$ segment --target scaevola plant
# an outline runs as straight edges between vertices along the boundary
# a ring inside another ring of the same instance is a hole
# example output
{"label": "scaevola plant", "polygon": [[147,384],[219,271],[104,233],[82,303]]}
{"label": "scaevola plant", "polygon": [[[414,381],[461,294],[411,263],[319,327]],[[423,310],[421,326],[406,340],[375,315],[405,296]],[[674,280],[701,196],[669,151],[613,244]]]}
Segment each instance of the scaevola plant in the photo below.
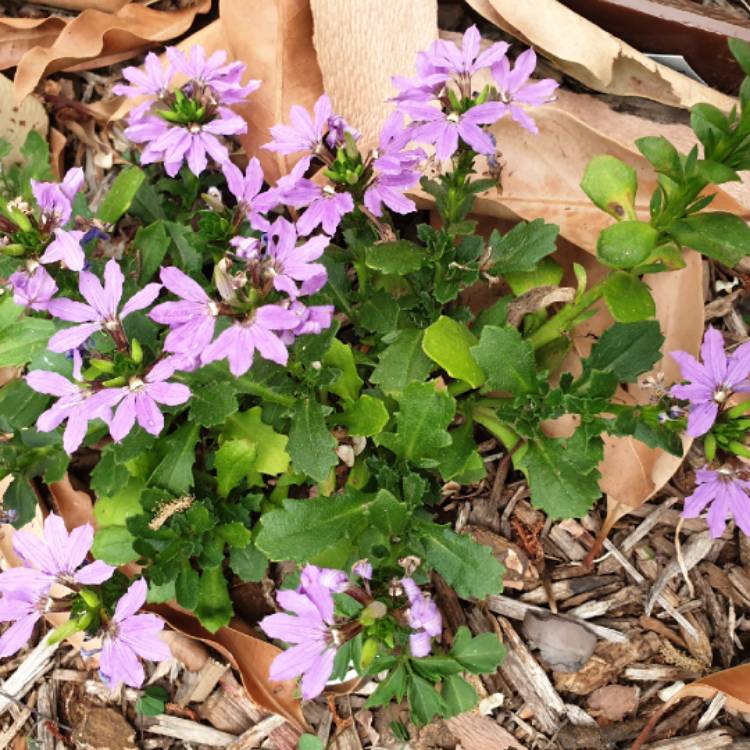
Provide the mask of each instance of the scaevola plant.
{"label": "scaevola plant", "polygon": [[[749,387],[750,361],[744,345],[727,356],[710,331],[701,366],[684,353],[673,353],[689,383],[660,391],[650,404],[632,406],[616,399],[618,385],[634,382],[661,360],[663,338],[643,275],[681,268],[683,245],[730,266],[748,251],[750,232],[739,217],[703,210],[711,200],[704,190],[748,167],[745,103],[729,116],[697,107],[693,122],[704,149],[682,156],[665,139],[642,139],[638,145],[660,175],[648,222],[634,213],[635,171],[610,156],[593,160],[582,187],[615,221],[599,237],[598,256],[611,272],[592,287],[577,266],[578,289],[555,308],[527,306],[536,286],[559,286],[564,271],[552,258],[559,228],[538,218],[484,238],[469,217],[475,195],[495,185],[501,150],[492,126],[504,117],[535,134],[534,109],[554,99],[556,82],[532,79],[536,56],[529,49],[511,60],[505,42],[481,50],[478,31],[471,27],[460,45],[440,40],[418,56],[415,79],[395,78],[392,108],[371,150],[324,93],[310,112],[297,106],[271,130],[265,149],[297,158],[289,172],[270,185],[256,156],[234,162],[232,137],[248,127],[231,109],[260,86],[221,53],[167,51],[167,67],[150,54],[143,69],[126,68],[118,93],[145,98],[129,115],[127,166],[98,207],[88,205],[81,170],[71,169],[60,184],[50,181],[45,143],[32,136],[24,147],[28,163],[2,176],[0,273],[7,282],[0,303],[0,365],[18,368],[19,376],[0,389],[1,465],[14,478],[5,498],[5,515],[20,527],[34,515],[36,484],[59,480],[67,470],[86,478],[96,499],[97,532],[76,530],[69,558],[22,555],[29,568],[0,576],[0,614],[20,624],[0,644],[3,650],[21,647],[44,611],[71,611],[70,627],[102,637],[101,672],[110,682],[142,683],[142,660],[163,659],[155,616],[137,613],[143,603],[175,600],[214,632],[233,617],[232,583],[263,580],[273,562],[294,562],[299,570],[279,583],[278,610],[258,623],[269,638],[287,648],[272,665],[269,680],[300,678],[300,695],[307,700],[353,672],[380,681],[367,705],[407,698],[417,724],[472,708],[477,694],[462,674],[493,672],[504,654],[495,635],[448,632],[429,585],[437,575],[463,599],[483,599],[502,590],[503,569],[489,548],[441,523],[447,489],[485,482],[485,461],[477,446],[493,436],[528,482],[533,504],[555,519],[585,515],[601,494],[598,484],[604,434],[628,435],[681,456],[683,432],[704,435],[706,462],[685,513],[696,516],[710,503],[709,524],[719,534],[729,513],[747,531],[746,413],[732,400]],[[578,375],[558,372],[572,331],[603,298],[615,321],[594,344]],[[475,314],[460,293],[482,282],[500,290],[491,306]],[[578,428],[566,438],[549,438],[540,423],[571,414]],[[433,197],[441,222],[427,222],[413,200],[418,187]],[[142,573],[132,584],[113,567],[135,562]],[[69,587],[63,598],[48,596],[52,579]],[[35,582],[22,592],[6,582],[24,577]],[[131,636],[141,628],[155,637],[136,643]]]}

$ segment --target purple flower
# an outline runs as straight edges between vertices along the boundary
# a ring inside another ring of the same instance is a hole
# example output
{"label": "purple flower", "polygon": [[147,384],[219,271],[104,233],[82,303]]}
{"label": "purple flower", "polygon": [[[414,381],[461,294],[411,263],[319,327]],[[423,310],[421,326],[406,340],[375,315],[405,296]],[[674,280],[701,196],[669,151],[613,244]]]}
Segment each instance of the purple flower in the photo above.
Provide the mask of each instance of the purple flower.
{"label": "purple flower", "polygon": [[435,66],[430,60],[426,52],[419,52],[416,59],[416,70],[418,78],[413,80],[399,76],[392,77],[392,84],[400,91],[394,100],[398,101],[428,101],[436,97],[450,76],[444,68]]}
{"label": "purple flower", "polygon": [[[305,211],[296,224],[297,230],[302,237],[311,234],[319,225],[328,236],[334,235],[343,217],[354,210],[354,204],[352,196],[347,192],[337,192],[330,184],[322,188],[315,185],[317,195],[308,203]],[[295,196],[299,196],[301,200],[306,202],[301,193],[293,191],[287,194],[290,204],[300,206],[304,205],[304,202],[295,202]]]}
{"label": "purple flower", "polygon": [[425,596],[413,580],[406,576],[401,582],[408,599],[410,606],[406,613],[407,621],[414,632],[410,636],[410,650],[413,656],[418,658],[426,656],[431,651],[432,637],[439,636],[442,632],[442,619],[441,614],[437,606],[429,597]]}
{"label": "purple flower", "polygon": [[373,575],[373,566],[367,559],[363,559],[354,564],[351,571],[356,575],[365,580],[371,580]]}
{"label": "purple flower", "polygon": [[254,237],[236,236],[231,239],[229,244],[235,248],[234,252],[237,257],[247,262],[252,262],[257,261],[260,256],[261,248],[261,243],[259,239]]}
{"label": "purple flower", "polygon": [[16,304],[38,311],[47,311],[48,304],[58,289],[54,280],[43,266],[38,265],[34,268],[14,273],[8,278],[13,290],[13,299]]}
{"label": "purple flower", "polygon": [[68,170],[61,183],[47,182],[41,182],[31,179],[32,192],[41,212],[41,223],[54,227],[61,226],[68,222],[72,213],[72,203],[76,195],[84,185],[84,176],[82,168],[77,167]]}
{"label": "purple flower", "polygon": [[85,263],[85,255],[81,245],[82,238],[86,234],[82,231],[74,230],[67,231],[56,227],[54,231],[54,238],[38,261],[45,264],[59,261],[68,269],[74,271],[81,271]]}
{"label": "purple flower", "polygon": [[191,395],[190,389],[184,384],[166,382],[174,373],[178,362],[170,358],[156,363],[143,378],[131,377],[127,386],[117,389],[112,389],[111,405],[119,404],[109,424],[111,436],[115,442],[120,442],[131,430],[135,422],[152,435],[158,435],[164,427],[164,418],[157,404],[175,406],[187,402]]}
{"label": "purple flower", "polygon": [[171,326],[164,342],[164,351],[175,352],[197,356],[212,340],[219,309],[218,304],[211,299],[200,285],[176,267],[161,268],[160,279],[165,288],[182,299],[176,301],[162,303],[154,307],[149,314],[154,321]]}
{"label": "purple flower", "polygon": [[492,73],[497,83],[501,100],[515,121],[534,134],[538,133],[538,129],[533,119],[525,113],[519,104],[539,106],[552,101],[554,93],[559,84],[552,79],[543,79],[529,84],[529,80],[536,67],[536,55],[533,49],[529,49],[519,55],[512,70],[507,57],[502,57],[492,68]]}
{"label": "purple flower", "polygon": [[100,391],[96,393],[84,384],[77,384],[56,373],[43,370],[33,370],[27,374],[25,379],[30,388],[38,392],[59,397],[57,402],[39,416],[36,425],[37,430],[41,432],[49,432],[57,428],[63,421],[68,420],[63,435],[63,448],[69,454],[74,453],[83,441],[88,429],[88,421],[99,418],[108,423],[110,416],[110,405],[107,391]]}
{"label": "purple flower", "polygon": [[336,648],[332,631],[334,606],[330,590],[320,586],[319,595],[314,601],[308,594],[283,589],[277,593],[277,603],[292,614],[278,613],[264,617],[259,624],[268,636],[294,645],[276,657],[270,666],[269,678],[275,681],[291,679],[302,675],[301,690],[303,698],[310,700],[322,692],[333,670]]}
{"label": "purple flower", "polygon": [[393,211],[400,214],[407,214],[416,211],[416,203],[404,195],[404,191],[413,187],[419,180],[419,173],[406,171],[400,175],[391,175],[387,174],[375,177],[365,191],[363,201],[366,208],[374,215],[380,217],[383,212],[383,204]]}
{"label": "purple flower", "polygon": [[707,520],[711,535],[715,538],[721,536],[725,529],[728,518],[733,516],[738,526],[745,534],[750,536],[750,482],[740,478],[728,466],[715,471],[705,468],[696,472],[696,486],[693,494],[685,498],[685,503],[682,515],[686,518],[697,518],[710,503]]}
{"label": "purple flower", "polygon": [[309,334],[319,334],[324,330],[330,327],[333,317],[334,309],[333,305],[306,306],[300,301],[296,300],[291,303],[288,309],[295,316],[297,323],[294,327],[281,333],[281,339],[287,346],[291,345],[296,337]]}
{"label": "purple flower", "polygon": [[68,533],[61,517],[52,513],[45,518],[43,539],[30,532],[18,531],[12,537],[13,550],[24,561],[24,567],[10,568],[0,574],[0,590],[4,592],[22,590],[48,590],[55,583],[66,585],[74,584],[85,585],[101,584],[113,575],[115,568],[99,560],[83,565],[92,546],[94,537],[94,528],[89,524],[78,526]]}
{"label": "purple flower", "polygon": [[453,42],[437,39],[425,54],[426,60],[436,68],[463,77],[468,77],[482,69],[490,67],[504,58],[509,46],[506,42],[493,43],[485,52],[480,52],[481,37],[476,25],[472,25],[464,34],[461,49]]}
{"label": "purple flower", "polygon": [[416,169],[420,161],[426,158],[425,152],[420,148],[404,150],[413,137],[411,130],[404,128],[403,113],[396,111],[386,121],[380,134],[378,147],[374,154],[373,166],[381,173],[392,175],[400,175],[406,170],[412,170]]}
{"label": "purple flower", "polygon": [[[284,292],[294,299],[301,295],[313,294],[318,291],[326,284],[327,272],[322,264],[312,262],[321,256],[330,243],[329,237],[321,235],[310,238],[303,245],[295,246],[298,238],[294,225],[280,216],[269,229],[267,253],[272,262],[273,285],[276,290]],[[303,284],[299,289],[294,281],[299,281]]]}
{"label": "purple flower", "polygon": [[0,657],[9,657],[28,644],[33,632],[34,627],[45,611],[48,603],[48,597],[47,592],[33,589],[21,589],[5,592],[0,598],[0,622],[10,622],[14,623],[0,636]]}
{"label": "purple flower", "polygon": [[417,102],[401,102],[400,109],[410,115],[417,124],[414,128],[413,138],[418,141],[435,145],[437,157],[442,160],[450,158],[458,148],[459,137],[478,153],[488,155],[495,154],[495,145],[492,139],[480,126],[494,123],[502,117],[508,107],[500,102],[488,102],[474,106],[462,114],[452,112],[446,115],[439,106]]}
{"label": "purple flower", "polygon": [[269,196],[269,193],[261,193],[264,180],[263,172],[258,158],[254,157],[249,160],[244,176],[238,167],[228,160],[222,165],[222,170],[226,180],[227,186],[238,202],[238,206],[246,215],[253,228],[262,231],[267,231],[270,225],[267,219],[261,215],[271,209],[275,204],[273,196]]}
{"label": "purple flower", "polygon": [[300,321],[294,313],[278,305],[269,304],[258,308],[245,320],[236,322],[217,337],[215,341],[204,349],[201,358],[203,364],[228,358],[230,371],[235,377],[239,377],[251,367],[256,349],[260,352],[261,356],[284,366],[288,359],[288,352],[284,343],[276,332],[290,330],[296,327]]}
{"label": "purple flower", "polygon": [[114,94],[134,98],[140,96],[151,96],[161,99],[167,95],[173,72],[170,65],[163,67],[159,58],[154,52],[149,52],[145,59],[144,70],[134,66],[125,67],[122,71],[122,76],[132,85],[120,84],[115,85],[112,90]]}
{"label": "purple flower", "polygon": [[674,351],[669,354],[679,364],[684,378],[688,380],[688,384],[673,386],[670,392],[672,396],[689,401],[689,410],[687,434],[693,437],[699,437],[709,431],[716,420],[720,409],[733,393],[750,393],[750,342],[743,344],[728,358],[724,350],[723,335],[710,325],[705,334],[701,349],[702,365],[690,354],[683,351]]}
{"label": "purple flower", "polygon": [[48,306],[48,311],[54,316],[64,320],[81,324],[60,331],[51,337],[47,348],[56,352],[64,352],[78,347],[96,332],[102,330],[113,331],[121,329],[121,321],[133,312],[147,307],[155,300],[161,289],[161,285],[157,283],[148,284],[141,290],[131,297],[118,314],[118,309],[123,291],[124,277],[116,261],[112,259],[105,265],[103,289],[99,279],[92,273],[83,270],[79,275],[79,289],[88,304],[77,302],[64,297],[52,300]]}
{"label": "purple flower", "polygon": [[328,133],[325,139],[326,143],[332,151],[345,144],[345,134],[349,134],[355,141],[359,140],[361,134],[355,129],[350,126],[342,116],[334,114],[328,118]]}
{"label": "purple flower", "polygon": [[228,149],[220,142],[218,136],[236,135],[247,131],[247,125],[243,119],[224,106],[219,106],[216,110],[214,119],[206,122],[182,125],[169,123],[159,116],[149,114],[132,122],[125,131],[125,135],[135,143],[146,143],[141,155],[141,164],[148,164],[163,161],[165,170],[169,176],[174,177],[185,160],[192,173],[198,176],[206,169],[209,155],[216,163],[222,164],[229,159]]}
{"label": "purple flower", "polygon": [[146,601],[147,585],[143,577],[132,584],[118,602],[107,633],[103,636],[100,660],[100,671],[109,686],[113,689],[124,683],[136,689],[142,685],[145,677],[141,659],[153,661],[165,661],[171,657],[171,653],[167,645],[158,637],[164,626],[163,620],[154,614],[136,614]]}
{"label": "purple flower", "polygon": [[309,595],[312,590],[316,587],[322,587],[334,593],[342,593],[349,587],[349,579],[346,573],[341,570],[329,568],[322,568],[308,563],[302,570],[300,578],[300,584],[298,591]]}
{"label": "purple flower", "polygon": [[316,102],[314,106],[314,121],[304,108],[298,105],[292,106],[290,113],[291,125],[277,124],[271,128],[272,141],[264,145],[264,149],[284,154],[290,154],[302,151],[314,152],[322,145],[324,136],[329,126],[329,119],[333,115],[331,102],[327,94],[323,94]]}

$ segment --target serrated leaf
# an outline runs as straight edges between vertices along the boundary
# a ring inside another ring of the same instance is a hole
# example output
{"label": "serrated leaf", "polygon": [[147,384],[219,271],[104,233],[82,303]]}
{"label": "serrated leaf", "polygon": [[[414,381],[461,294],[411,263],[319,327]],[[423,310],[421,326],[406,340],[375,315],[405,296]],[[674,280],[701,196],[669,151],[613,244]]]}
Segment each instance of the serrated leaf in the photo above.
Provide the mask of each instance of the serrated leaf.
{"label": "serrated leaf", "polygon": [[107,495],[98,495],[94,508],[94,514],[98,526],[103,527],[117,525],[124,526],[128,518],[143,512],[140,500],[144,485],[142,481],[132,477],[128,482],[118,488],[114,493]]}
{"label": "serrated leaf", "polygon": [[189,610],[194,610],[198,604],[200,591],[200,575],[198,571],[194,569],[188,559],[184,559],[181,565],[175,581],[175,597],[179,605]]}
{"label": "serrated leaf", "polygon": [[193,466],[195,462],[195,446],[198,440],[200,428],[197,424],[187,423],[164,440],[167,453],[153,471],[149,479],[150,484],[163,488],[177,495],[185,494],[193,484]]}
{"label": "serrated leaf", "polygon": [[483,328],[479,343],[471,349],[472,355],[487,375],[485,388],[505,391],[516,395],[533,392],[537,388],[535,359],[532,345],[522,337],[518,330],[510,326],[488,326]]}
{"label": "serrated leaf", "polygon": [[251,544],[243,548],[234,548],[230,550],[229,564],[233,572],[244,582],[258,582],[262,580],[266,573],[268,565],[268,558],[254,545]]}
{"label": "serrated leaf", "polygon": [[339,462],[335,452],[336,442],[326,425],[324,410],[314,398],[305,398],[298,401],[293,412],[288,445],[293,467],[296,471],[305,474],[320,483],[328,477],[330,470]]}
{"label": "serrated leaf", "polygon": [[404,391],[399,401],[399,410],[396,415],[397,433],[381,433],[376,439],[376,443],[387,448],[400,457],[422,467],[429,467],[437,465],[436,453],[450,445],[451,439],[447,429],[455,414],[456,406],[455,399],[445,390],[440,390],[435,382],[428,383],[411,383]]}
{"label": "serrated leaf", "polygon": [[254,471],[257,444],[244,439],[227,440],[220,446],[215,455],[215,468],[217,473],[218,487],[219,494],[225,497],[252,471]]}
{"label": "serrated leaf", "polygon": [[231,384],[227,382],[216,381],[201,386],[193,392],[190,402],[190,419],[203,426],[210,427],[219,425],[238,410],[238,404],[235,392]]}
{"label": "serrated leaf", "polygon": [[95,533],[94,540],[91,551],[94,557],[111,565],[123,565],[135,560],[138,556],[133,547],[134,537],[125,526],[116,525],[99,528]]}
{"label": "serrated leaf", "polygon": [[345,400],[352,401],[358,397],[363,381],[357,371],[353,353],[351,347],[337,339],[332,339],[330,347],[323,357],[323,365],[339,369],[340,373],[336,380],[325,387],[329,390]]}
{"label": "serrated leaf", "polygon": [[471,484],[481,481],[486,475],[484,461],[477,450],[471,422],[467,421],[457,429],[450,430],[451,444],[438,453],[438,469],[444,481],[454,480],[462,484]]}
{"label": "serrated leaf", "polygon": [[260,522],[261,528],[255,544],[273,560],[285,560],[306,561],[338,543],[342,537],[348,536],[354,539],[370,526],[390,535],[402,532],[408,516],[407,507],[386,490],[380,490],[376,495],[367,495],[351,491],[346,495],[327,498],[313,498],[305,500],[284,500],[283,509],[271,511],[263,515]]}
{"label": "serrated leaf", "polygon": [[365,253],[365,262],[368,267],[385,274],[398,275],[405,275],[419,270],[427,259],[427,254],[425,249],[407,240],[393,240],[368,247]]}
{"label": "serrated leaf", "polygon": [[256,453],[253,470],[248,473],[248,480],[251,485],[262,483],[261,475],[278,476],[286,471],[290,462],[290,457],[287,451],[288,437],[276,432],[273,428],[262,421],[262,407],[254,407],[246,411],[235,414],[226,421],[222,434],[225,439],[244,439],[256,444]]}
{"label": "serrated leaf", "polygon": [[485,380],[485,374],[473,358],[470,349],[477,343],[477,339],[465,325],[446,316],[442,316],[425,330],[422,343],[423,352],[452,377],[466,382],[474,388],[478,388]]}
{"label": "serrated leaf", "polygon": [[201,623],[209,632],[214,633],[222,627],[229,624],[233,614],[232,604],[222,566],[203,569],[200,580],[198,601],[195,612]]}
{"label": "serrated leaf", "polygon": [[435,569],[461,597],[483,599],[492,594],[497,594],[502,591],[505,568],[496,559],[489,548],[474,541],[471,537],[456,534],[448,528],[427,522],[419,522],[415,527],[415,532],[423,549],[423,558],[428,567]]}
{"label": "serrated leaf", "polygon": [[399,332],[398,337],[380,354],[378,364],[373,371],[370,378],[373,383],[380,386],[387,395],[394,395],[400,393],[411,383],[424,381],[430,373],[434,366],[430,359],[425,355],[422,349],[423,332],[415,329],[406,329]]}
{"label": "serrated leaf", "polygon": [[556,241],[560,228],[554,224],[548,224],[542,218],[527,222],[520,222],[503,236],[497,230],[493,230],[489,241],[492,265],[491,270],[492,274],[503,274],[507,272],[519,272],[532,271],[540,260],[554,252],[556,248]]}
{"label": "serrated leaf", "polygon": [[649,370],[661,357],[660,349],[664,341],[658,321],[643,321],[631,323],[617,323],[606,330],[592,348],[590,355],[584,362],[584,370],[597,370],[615,372],[620,382],[634,382],[638,375]]}

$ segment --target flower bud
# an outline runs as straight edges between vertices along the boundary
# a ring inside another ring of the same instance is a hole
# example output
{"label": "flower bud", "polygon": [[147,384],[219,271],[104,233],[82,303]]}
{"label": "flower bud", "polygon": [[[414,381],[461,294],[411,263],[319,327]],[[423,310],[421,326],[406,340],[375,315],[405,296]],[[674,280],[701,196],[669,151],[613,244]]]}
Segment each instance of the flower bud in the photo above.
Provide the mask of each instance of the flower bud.
{"label": "flower bud", "polygon": [[378,643],[376,639],[372,638],[368,638],[363,644],[360,659],[360,668],[364,670],[371,664],[377,654],[378,648]]}

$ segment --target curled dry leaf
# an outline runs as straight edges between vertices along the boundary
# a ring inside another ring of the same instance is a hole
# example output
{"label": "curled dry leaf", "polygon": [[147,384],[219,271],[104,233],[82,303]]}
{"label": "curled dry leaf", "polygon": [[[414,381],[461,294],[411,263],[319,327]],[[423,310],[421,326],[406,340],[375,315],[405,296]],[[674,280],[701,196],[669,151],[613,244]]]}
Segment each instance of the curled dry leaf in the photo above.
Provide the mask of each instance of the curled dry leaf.
{"label": "curled dry leaf", "polygon": [[[390,0],[385,4],[376,0],[310,0],[314,22],[314,42],[326,92],[330,95],[335,110],[361,131],[363,144],[367,147],[375,145],[378,134],[391,110],[385,103],[394,93],[391,76],[413,76],[416,52],[427,48],[437,36],[437,3],[433,0]],[[347,61],[346,65],[341,64],[342,59]]]}
{"label": "curled dry leaf", "polygon": [[528,611],[523,622],[523,632],[530,646],[539,650],[543,659],[553,668],[561,669],[568,672],[575,672],[581,669],[593,654],[597,644],[597,638],[590,630],[581,624],[560,616],[536,614]]}
{"label": "curled dry leaf", "polygon": [[311,110],[314,103],[323,91],[323,83],[313,43],[313,20],[308,0],[268,0],[252,4],[252,22],[248,22],[248,0],[220,0],[220,18],[232,57],[246,63],[249,77],[261,80],[263,84],[251,97],[247,104],[234,109],[248,121],[248,132],[239,139],[248,156],[258,156],[269,182],[288,172],[299,156],[290,157],[260,149],[261,145],[270,141],[269,128],[279,122],[288,121],[290,107],[295,104]]}
{"label": "curled dry leaf", "polygon": [[525,315],[547,307],[555,303],[567,303],[574,299],[576,290],[571,287],[542,286],[530,290],[522,294],[508,305],[507,320],[509,325],[516,327],[521,323]]}
{"label": "curled dry leaf", "polygon": [[39,100],[32,96],[27,96],[20,102],[13,102],[13,83],[7,78],[0,74],[0,121],[0,137],[11,144],[11,150],[1,163],[5,166],[17,162],[22,158],[20,150],[24,143],[29,132],[35,130],[45,136],[48,129],[48,119],[45,109]]}
{"label": "curled dry leaf", "polygon": [[510,34],[533,46],[552,61],[559,69],[592,89],[617,95],[648,98],[671,106],[689,108],[698,102],[708,102],[728,111],[734,103],[732,99],[667,67],[657,63],[555,0],[525,0],[521,2],[504,2],[500,0],[468,0],[469,4],[484,17]]}
{"label": "curled dry leaf", "polygon": [[49,46],[53,43],[67,23],[67,19],[57,16],[51,16],[44,18],[0,18],[0,69],[3,70],[15,66],[27,51],[36,46]]}
{"label": "curled dry leaf", "polygon": [[154,10],[137,3],[126,4],[114,13],[103,12],[92,8],[85,10],[66,24],[52,44],[45,46],[36,46],[28,50],[18,62],[14,85],[15,96],[19,100],[32,92],[43,75],[62,70],[96,67],[127,59],[138,54],[154,44],[163,43],[185,32],[191,26],[196,14],[207,12],[210,8],[210,0],[202,0],[199,4],[180,10],[166,12]]}
{"label": "curled dry leaf", "polygon": [[202,643],[181,633],[174,630],[164,630],[161,635],[162,640],[166,642],[169,647],[173,657],[183,665],[185,669],[191,672],[198,672],[204,667],[210,657],[209,652]]}
{"label": "curled dry leaf", "polygon": [[44,0],[44,5],[55,8],[70,10],[84,10],[90,8],[94,8],[101,11],[111,13],[119,10],[130,2],[130,0]]}
{"label": "curled dry leaf", "polygon": [[93,500],[88,493],[74,488],[67,473],[61,481],[51,483],[48,487],[54,501],[55,509],[63,518],[69,531],[75,527],[87,523],[96,525],[93,508]]}
{"label": "curled dry leaf", "polygon": [[647,739],[653,729],[668,709],[676,703],[686,697],[698,697],[707,700],[711,700],[719,693],[723,693],[726,697],[725,707],[744,714],[750,714],[750,662],[736,667],[716,672],[684,686],[673,696],[651,718],[632,746],[630,750],[639,750]]}
{"label": "curled dry leaf", "polygon": [[296,681],[269,682],[268,675],[271,663],[280,652],[277,647],[246,632],[247,626],[239,621],[233,621],[230,626],[220,628],[216,633],[211,633],[201,626],[197,619],[174,605],[149,605],[150,610],[158,614],[177,631],[211,646],[221,653],[240,673],[245,690],[251,699],[267,710],[282,716],[295,726],[305,731],[307,724],[301,710],[300,702],[295,696],[297,690]]}

